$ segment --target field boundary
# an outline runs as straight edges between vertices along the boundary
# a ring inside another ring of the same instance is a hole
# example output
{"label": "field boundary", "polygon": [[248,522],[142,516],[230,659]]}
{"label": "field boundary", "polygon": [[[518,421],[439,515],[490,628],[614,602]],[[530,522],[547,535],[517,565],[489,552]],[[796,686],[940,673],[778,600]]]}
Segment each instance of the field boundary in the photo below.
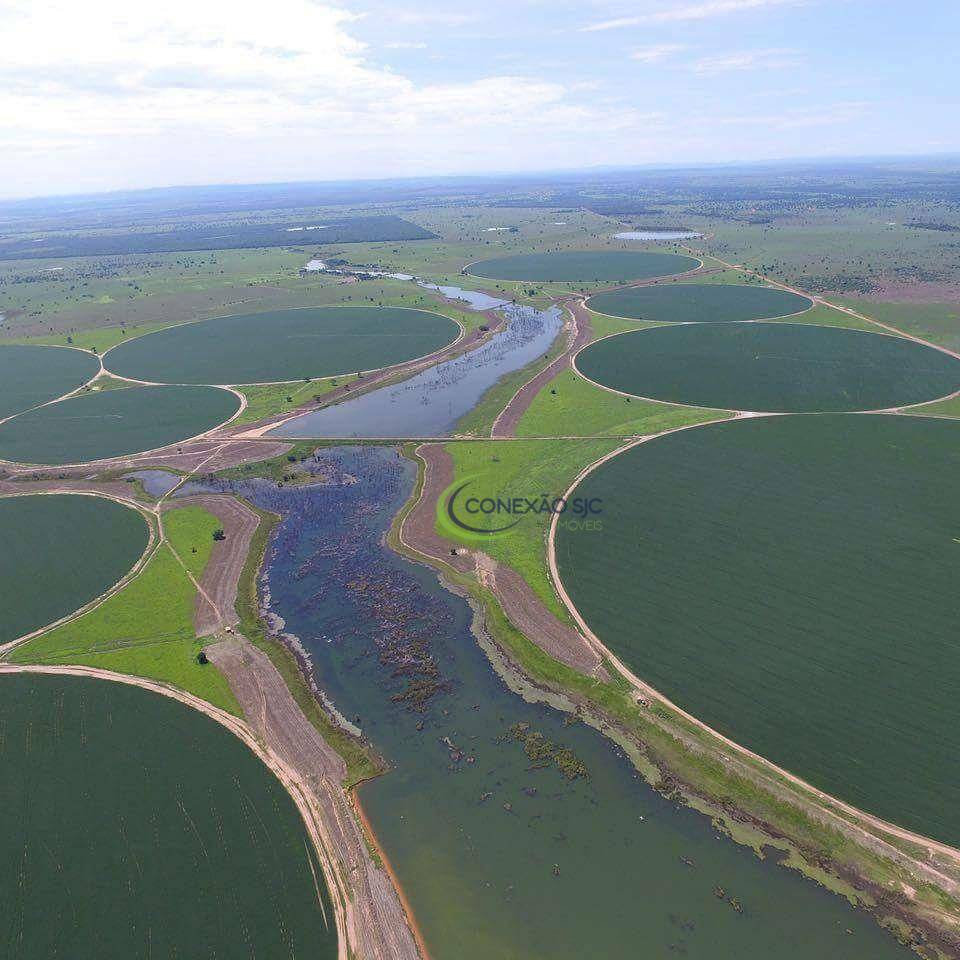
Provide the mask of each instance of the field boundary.
{"label": "field boundary", "polygon": [[[865,827],[863,823],[888,836],[921,847],[930,855],[943,855],[960,866],[960,849],[898,826],[866,812],[823,791],[714,729],[673,702],[664,694],[632,672],[615,653],[608,648],[590,628],[567,592],[559,573],[556,556],[556,537],[559,515],[553,514],[547,538],[548,567],[554,589],[588,642],[599,655],[612,665],[637,693],[658,702],[736,754],[804,793],[839,823],[848,829],[852,826],[861,835],[885,846],[888,855],[898,862],[908,861],[913,871],[936,880],[954,894],[960,892],[960,882],[927,863],[907,854],[888,839],[878,836]],[[568,500],[582,481],[606,462],[641,444],[675,433],[726,421],[713,421],[678,427],[627,443],[583,468],[563,494]],[[838,811],[856,820],[853,824]]]}

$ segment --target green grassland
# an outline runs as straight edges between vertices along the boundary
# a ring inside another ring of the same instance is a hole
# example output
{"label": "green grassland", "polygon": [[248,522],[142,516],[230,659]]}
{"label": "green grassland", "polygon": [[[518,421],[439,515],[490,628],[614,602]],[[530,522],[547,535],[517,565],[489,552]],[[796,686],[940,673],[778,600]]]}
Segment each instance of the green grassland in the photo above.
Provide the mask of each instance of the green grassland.
{"label": "green grassland", "polygon": [[843,312],[826,305],[818,304],[811,309],[801,314],[778,321],[774,320],[769,322],[782,322],[792,324],[805,324],[838,327],[874,333],[888,333],[875,324]]}
{"label": "green grassland", "polygon": [[120,375],[153,382],[211,384],[286,381],[319,375],[340,376],[392,365],[430,354],[455,340],[460,328],[449,318],[427,311],[384,307],[344,306],[300,309],[214,318],[197,323],[183,324],[124,343],[111,350],[104,359],[110,370]]}
{"label": "green grassland", "polygon": [[516,436],[537,437],[562,436],[597,436],[628,437],[651,434],[685,425],[713,420],[729,415],[726,411],[706,410],[669,405],[616,395],[593,385],[569,369],[562,371],[547,384],[520,419]]}
{"label": "green grassland", "polygon": [[[470,494],[480,497],[561,497],[580,470],[617,447],[617,440],[533,440],[529,441],[482,441],[449,443],[445,448],[455,463],[455,477],[452,488],[471,480]],[[437,531],[451,542],[481,550],[520,573],[538,596],[557,616],[566,619],[567,615],[551,584],[547,568],[545,543],[550,517],[546,514],[530,514],[514,529],[495,536],[475,535],[452,525],[446,516],[446,494],[437,503]]]}
{"label": "green grassland", "polygon": [[543,282],[573,282],[626,281],[678,274],[695,268],[699,263],[692,258],[669,253],[641,251],[609,250],[594,251],[584,250],[506,256],[471,264],[467,269],[471,276],[501,280]]}
{"label": "green grassland", "polygon": [[197,639],[192,625],[197,591],[175,556],[173,550],[196,577],[203,573],[213,543],[212,534],[221,524],[216,517],[199,507],[180,507],[164,514],[164,528],[168,542],[161,543],[141,573],[118,593],[75,620],[54,629],[15,649],[10,657],[13,662],[76,664],[88,665],[169,682],[239,716],[240,709],[224,677],[211,664],[200,665],[195,658],[204,644]]}
{"label": "green grassland", "polygon": [[618,456],[585,479],[576,494],[602,497],[607,517],[601,540],[560,528],[556,554],[563,583],[591,628],[643,678],[707,723],[814,784],[876,814],[952,844],[960,840],[960,779],[955,762],[960,664],[954,633],[960,614],[955,535],[960,527],[960,429],[954,422],[892,416],[833,415],[736,421],[659,438]]}
{"label": "green grassland", "polygon": [[955,418],[960,418],[960,396],[956,396],[944,400],[912,408],[906,412],[913,415]]}
{"label": "green grassland", "polygon": [[577,358],[578,369],[590,379],[624,392],[660,400],[717,408],[777,412],[870,410],[933,400],[960,388],[960,360],[905,339],[838,328],[782,323],[752,323],[748,324],[702,324],[669,326],[608,338],[590,345]]}
{"label": "green grassland", "polygon": [[216,223],[188,221],[173,225],[165,224],[162,229],[87,228],[67,230],[49,229],[38,232],[25,231],[14,237],[5,237],[0,250],[0,259],[18,260],[26,257],[64,259],[82,256],[106,257],[177,252],[200,252],[227,248],[236,249],[285,247],[297,242],[314,244],[400,241],[434,239],[428,232],[393,214],[325,219],[319,224],[313,216],[295,221],[253,222],[247,218]]}
{"label": "green grassland", "polygon": [[888,324],[910,334],[956,351],[960,350],[960,302],[923,303],[910,303],[884,302],[871,299],[838,296],[837,301],[881,322]]}
{"label": "green grassland", "polygon": [[241,401],[229,391],[207,386],[146,386],[87,393],[24,413],[0,425],[0,458],[23,463],[52,464],[79,463],[158,448],[202,433],[228,420],[238,409]]}
{"label": "green grassland", "polygon": [[[409,281],[380,278],[352,282],[325,272],[300,273],[315,251],[306,247],[264,250],[223,250],[208,254],[110,258],[82,258],[64,262],[62,271],[51,273],[36,261],[0,262],[0,315],[0,337],[3,341],[79,346],[102,353],[120,342],[180,323],[220,316],[339,304],[402,306],[436,311],[460,320],[469,329],[483,321],[479,315]],[[384,257],[401,248],[380,244],[366,250]],[[352,256],[353,245],[347,245],[338,253]]]}
{"label": "green grassland", "polygon": [[99,370],[99,362],[95,357],[79,350],[20,345],[1,345],[0,350],[0,419],[22,412],[38,404],[48,402],[77,388],[95,376]]}
{"label": "green grassland", "polygon": [[711,223],[709,238],[693,242],[705,252],[779,278],[815,293],[833,291],[854,294],[866,292],[879,282],[948,281],[960,273],[960,256],[953,233],[911,228],[908,221],[944,219],[944,211],[931,204],[895,201],[858,208],[800,209],[767,223],[734,222],[727,218]]}
{"label": "green grassland", "polygon": [[273,384],[249,385],[238,388],[248,403],[242,412],[232,423],[236,424],[252,423],[272,415],[294,409],[315,397],[322,397],[333,390],[342,382],[344,378],[335,378],[315,380],[311,378],[300,382]]}
{"label": "green grassland", "polygon": [[0,762],[4,770],[0,800],[8,821],[0,837],[0,953],[9,960],[47,960],[52,957],[96,957],[105,960],[128,960],[135,957],[337,957],[337,934],[330,900],[298,811],[276,778],[245,745],[214,721],[161,695],[118,684],[78,677],[0,676]]}
{"label": "green grassland", "polygon": [[140,513],[106,498],[74,495],[39,495],[0,498],[0,541],[5,547],[0,553],[0,644],[6,643],[72,613],[117,583],[135,564],[148,543],[148,528]]}
{"label": "green grassland", "polygon": [[647,329],[663,325],[657,322],[638,320],[629,320],[590,312],[591,340],[596,340],[614,334],[641,329]]}
{"label": "green grassland", "polygon": [[782,290],[754,285],[685,283],[625,289],[597,294],[590,298],[587,305],[593,311],[619,317],[677,323],[742,321],[779,317],[802,312],[813,305],[810,300]]}

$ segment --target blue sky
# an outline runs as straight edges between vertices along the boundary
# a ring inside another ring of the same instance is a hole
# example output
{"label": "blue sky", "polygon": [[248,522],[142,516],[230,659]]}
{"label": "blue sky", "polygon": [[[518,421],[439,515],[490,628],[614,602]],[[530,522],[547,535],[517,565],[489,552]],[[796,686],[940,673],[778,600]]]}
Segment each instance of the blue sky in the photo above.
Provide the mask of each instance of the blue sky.
{"label": "blue sky", "polygon": [[78,4],[52,0],[0,0],[4,55],[0,67],[0,195],[10,196],[173,184],[474,173],[658,163],[738,162],[771,158],[960,152],[960,129],[955,65],[960,5],[946,2],[883,0],[550,0],[489,0],[483,3],[279,0],[256,6],[219,0],[174,0],[152,5],[106,0]]}

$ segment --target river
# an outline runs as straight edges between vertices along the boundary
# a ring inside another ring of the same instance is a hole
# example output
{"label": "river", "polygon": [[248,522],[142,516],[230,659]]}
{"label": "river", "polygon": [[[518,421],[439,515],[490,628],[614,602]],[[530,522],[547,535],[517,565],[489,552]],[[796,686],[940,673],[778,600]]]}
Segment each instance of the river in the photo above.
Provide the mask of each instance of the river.
{"label": "river", "polygon": [[506,313],[506,325],[484,343],[462,355],[435,365],[406,380],[291,419],[268,433],[270,437],[295,438],[425,438],[449,436],[458,422],[502,376],[520,369],[548,351],[562,326],[562,314],[556,306],[544,311],[496,299],[485,294],[453,287],[441,287],[423,283],[426,287],[439,290],[448,298],[465,300],[477,311],[499,307]]}
{"label": "river", "polygon": [[360,789],[362,803],[412,905],[433,960],[632,958],[742,958],[882,960],[913,957],[868,917],[800,875],[764,860],[718,833],[708,819],[655,793],[611,741],[566,713],[527,701],[510,690],[470,630],[472,611],[465,601],[441,587],[432,571],[396,555],[385,545],[384,534],[416,480],[415,467],[387,446],[326,448],[308,463],[314,483],[279,487],[266,479],[186,485],[184,495],[201,488],[232,491],[280,515],[259,584],[277,629],[295,637],[309,657],[315,678],[341,714],[382,752],[392,769]]}

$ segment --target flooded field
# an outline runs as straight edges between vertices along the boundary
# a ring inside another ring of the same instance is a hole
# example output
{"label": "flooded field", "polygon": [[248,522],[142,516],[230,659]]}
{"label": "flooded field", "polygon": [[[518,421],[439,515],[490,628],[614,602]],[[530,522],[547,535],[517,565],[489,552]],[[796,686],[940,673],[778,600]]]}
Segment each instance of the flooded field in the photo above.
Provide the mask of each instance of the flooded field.
{"label": "flooded field", "polygon": [[415,468],[390,448],[339,448],[321,451],[309,465],[316,483],[282,488],[266,480],[217,484],[283,516],[268,552],[261,588],[271,622],[308,661],[315,678],[341,714],[375,744],[391,764],[391,772],[361,788],[361,800],[417,916],[433,960],[484,960],[498,958],[666,957],[729,958],[760,957],[871,960],[912,956],[864,915],[811,883],[717,834],[708,820],[661,797],[642,781],[625,757],[602,735],[560,711],[528,702],[507,686],[471,633],[469,605],[440,586],[431,571],[394,555],[383,543],[383,534],[413,486]]}
{"label": "flooded field", "polygon": [[[487,390],[502,376],[521,368],[547,351],[562,327],[562,316],[558,308],[541,311],[518,305],[504,306],[508,319],[506,326],[478,348],[439,364],[405,381],[297,418],[270,432],[269,436],[292,438],[339,438],[436,437],[449,435],[458,420],[472,409]],[[449,296],[470,293],[456,288],[444,288]],[[484,301],[493,299],[477,293]]]}

